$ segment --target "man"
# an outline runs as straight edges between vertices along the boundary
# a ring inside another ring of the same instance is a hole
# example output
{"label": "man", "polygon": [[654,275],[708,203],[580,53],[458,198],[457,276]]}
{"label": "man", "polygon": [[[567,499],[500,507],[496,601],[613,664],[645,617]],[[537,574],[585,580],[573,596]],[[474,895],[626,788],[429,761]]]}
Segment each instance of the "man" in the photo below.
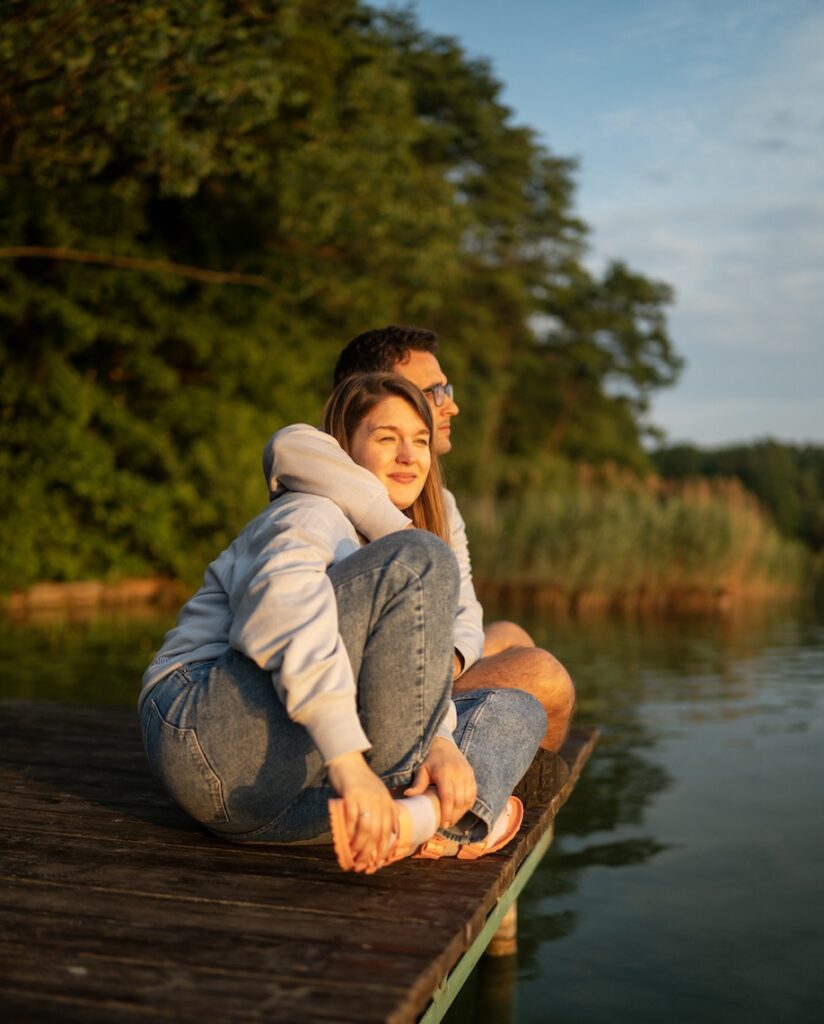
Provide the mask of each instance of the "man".
{"label": "man", "polygon": [[[567,733],[575,704],[574,686],[564,667],[548,652],[536,647],[529,634],[514,622],[502,621],[482,626],[482,610],[474,591],[464,523],[451,492],[444,493],[450,523],[451,545],[459,563],[461,579],[459,610],[455,625],[455,676],[453,688],[458,692],[490,688],[519,688],[537,697],[547,713],[548,729],[541,745],[550,750],[559,750]],[[431,331],[415,327],[392,325],[357,335],[342,351],[335,370],[335,384],[353,372],[394,371],[422,389],[432,408],[438,455],[446,455],[451,449],[451,419],[459,413],[453,390],[437,361],[437,336]],[[322,494],[338,502],[362,534],[372,541],[390,529],[398,529],[397,510],[385,508],[388,502],[371,483],[370,500],[357,502],[353,495],[367,493],[362,469],[351,462],[352,486],[347,493],[331,493],[332,481],[341,480],[341,468],[349,459],[331,438],[301,424],[281,431],[273,440],[273,458],[277,479],[281,486]]]}

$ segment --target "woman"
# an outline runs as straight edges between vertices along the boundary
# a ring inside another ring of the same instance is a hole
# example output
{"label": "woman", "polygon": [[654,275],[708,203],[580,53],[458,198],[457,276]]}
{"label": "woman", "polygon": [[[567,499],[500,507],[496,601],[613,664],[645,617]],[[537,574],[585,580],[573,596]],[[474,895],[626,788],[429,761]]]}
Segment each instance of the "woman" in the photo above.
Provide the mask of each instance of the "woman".
{"label": "woman", "polygon": [[184,809],[218,835],[240,842],[328,842],[330,827],[341,867],[370,871],[419,849],[426,856],[490,853],[516,834],[520,807],[508,797],[532,757],[545,728],[545,715],[535,700],[518,691],[485,691],[451,706],[452,630],[458,585],[456,560],[440,538],[445,530],[428,403],[415,386],[391,373],[350,377],[333,392],[324,413],[324,427],[385,485],[392,501],[419,529],[396,529],[367,545],[336,505],[323,497],[287,492],[270,503],[207,569],[201,589],[189,600],[144,676],[139,711],[149,763],[163,784]]}

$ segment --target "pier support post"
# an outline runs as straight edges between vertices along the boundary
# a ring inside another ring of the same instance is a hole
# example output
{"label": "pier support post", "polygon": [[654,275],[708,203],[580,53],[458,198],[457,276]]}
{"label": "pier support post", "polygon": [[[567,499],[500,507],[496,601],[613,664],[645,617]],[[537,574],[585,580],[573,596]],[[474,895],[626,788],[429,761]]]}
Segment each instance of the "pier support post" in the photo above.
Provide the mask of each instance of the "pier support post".
{"label": "pier support post", "polygon": [[486,951],[486,955],[496,957],[510,956],[517,952],[517,900],[510,905],[503,918],[497,930],[490,941]]}

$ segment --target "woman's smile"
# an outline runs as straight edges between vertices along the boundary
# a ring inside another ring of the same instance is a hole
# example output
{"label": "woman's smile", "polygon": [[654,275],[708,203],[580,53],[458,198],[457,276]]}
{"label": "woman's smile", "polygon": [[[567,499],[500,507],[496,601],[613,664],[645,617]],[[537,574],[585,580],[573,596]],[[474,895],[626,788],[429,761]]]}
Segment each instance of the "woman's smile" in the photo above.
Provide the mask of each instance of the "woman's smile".
{"label": "woman's smile", "polygon": [[414,407],[403,398],[391,396],[378,403],[357,427],[352,438],[350,454],[355,462],[372,472],[386,487],[391,501],[400,509],[408,509],[419,496],[425,484],[431,463],[429,430]]}

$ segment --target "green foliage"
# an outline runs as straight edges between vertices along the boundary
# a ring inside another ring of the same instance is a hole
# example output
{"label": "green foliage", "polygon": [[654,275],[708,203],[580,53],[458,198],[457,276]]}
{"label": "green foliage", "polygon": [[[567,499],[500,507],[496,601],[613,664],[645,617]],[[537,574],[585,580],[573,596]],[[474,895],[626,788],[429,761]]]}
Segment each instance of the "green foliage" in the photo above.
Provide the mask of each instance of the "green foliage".
{"label": "green foliage", "polygon": [[[0,261],[0,498],[3,510],[0,586],[7,589],[34,581],[163,572],[192,579],[265,499],[258,454],[268,433],[291,420],[316,421],[340,345],[364,328],[392,321],[422,323],[438,330],[464,406],[452,476],[476,494],[490,496],[507,486],[513,467],[569,456],[644,468],[645,403],[651,390],[672,383],[679,365],[664,328],[670,291],[616,263],[599,278],[583,267],[587,227],[574,215],[574,164],[543,149],[528,128],[514,126],[486,62],[469,60],[455,41],[422,33],[409,13],[377,13],[355,0],[330,4],[315,0],[127,0],[115,6],[71,0],[10,0],[0,41]],[[246,274],[247,285],[206,283],[186,267]],[[155,271],[117,265],[122,257],[154,262]],[[21,258],[19,247],[38,247],[47,259]],[[77,262],[86,252],[102,263]]]}
{"label": "green foliage", "polygon": [[750,444],[708,449],[703,449],[688,445],[663,447],[653,453],[654,464],[662,475],[676,480],[699,476],[737,478],[758,498],[783,534],[800,540],[815,550],[824,550],[824,447],[812,445],[794,445],[767,439]]}

